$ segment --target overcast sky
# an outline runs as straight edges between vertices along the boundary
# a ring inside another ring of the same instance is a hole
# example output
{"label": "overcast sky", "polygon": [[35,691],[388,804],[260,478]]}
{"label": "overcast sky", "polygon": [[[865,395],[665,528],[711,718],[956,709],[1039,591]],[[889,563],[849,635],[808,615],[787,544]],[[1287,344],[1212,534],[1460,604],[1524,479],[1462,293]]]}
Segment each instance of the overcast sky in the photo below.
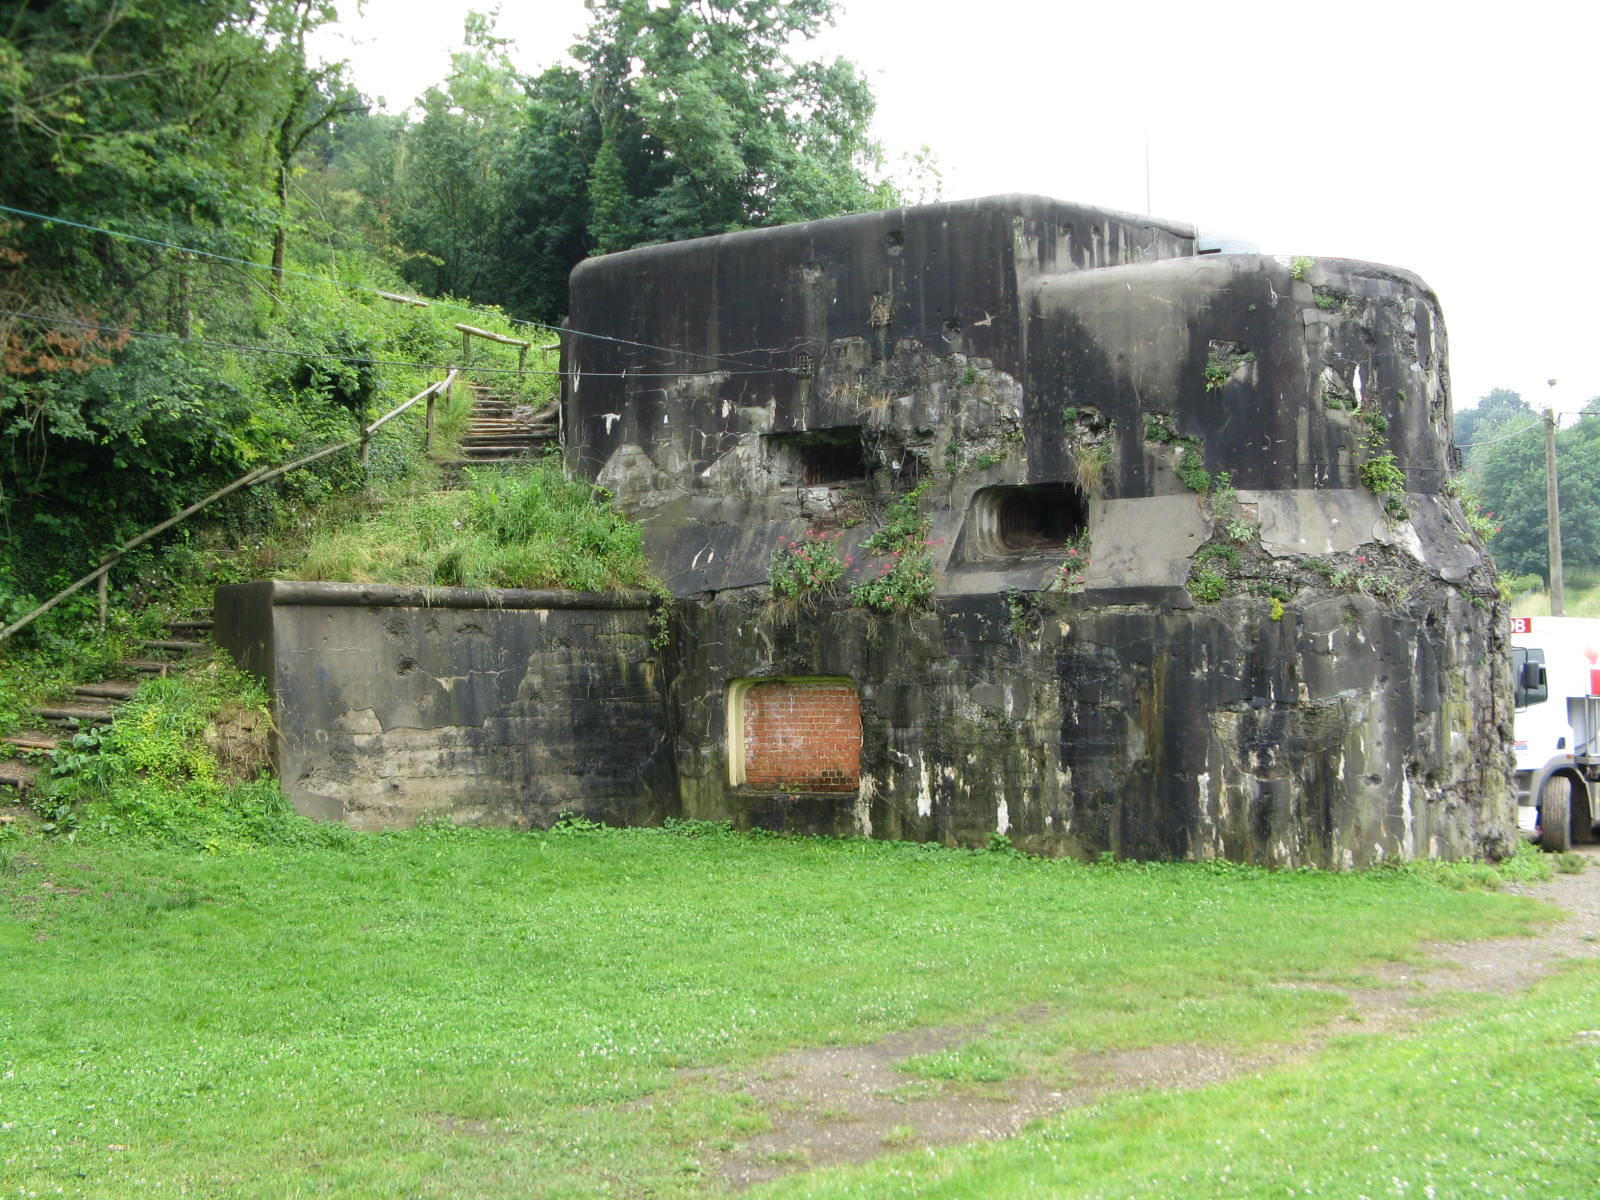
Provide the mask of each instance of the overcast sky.
{"label": "overcast sky", "polygon": [[[1216,0],[1212,3],[1077,4],[1036,0],[851,0],[813,54],[849,57],[866,73],[878,101],[876,132],[891,157],[929,146],[943,174],[945,200],[1017,191],[1158,215],[1249,239],[1267,253],[1356,258],[1413,269],[1438,292],[1448,324],[1455,407],[1469,407],[1495,386],[1516,389],[1533,405],[1573,410],[1600,393],[1600,311],[1590,281],[1596,278],[1594,78],[1600,11],[1594,4],[1534,2],[1494,6],[1346,0],[1333,4]],[[366,0],[364,12],[318,43],[327,57],[350,57],[356,84],[397,111],[445,75],[468,8],[490,8],[489,0]],[[588,20],[581,0],[504,0],[496,28],[516,41],[512,59],[529,71],[559,61]]]}

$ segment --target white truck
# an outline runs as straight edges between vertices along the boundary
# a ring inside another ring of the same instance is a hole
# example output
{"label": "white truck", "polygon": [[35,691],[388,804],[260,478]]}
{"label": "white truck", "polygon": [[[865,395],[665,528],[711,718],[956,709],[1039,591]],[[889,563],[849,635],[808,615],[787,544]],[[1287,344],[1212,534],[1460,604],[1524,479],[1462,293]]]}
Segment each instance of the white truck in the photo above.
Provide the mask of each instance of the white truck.
{"label": "white truck", "polygon": [[1544,849],[1562,853],[1574,843],[1594,840],[1595,793],[1600,792],[1600,620],[1558,617],[1519,617],[1512,621],[1512,656],[1514,699],[1515,782],[1519,830],[1538,839]]}

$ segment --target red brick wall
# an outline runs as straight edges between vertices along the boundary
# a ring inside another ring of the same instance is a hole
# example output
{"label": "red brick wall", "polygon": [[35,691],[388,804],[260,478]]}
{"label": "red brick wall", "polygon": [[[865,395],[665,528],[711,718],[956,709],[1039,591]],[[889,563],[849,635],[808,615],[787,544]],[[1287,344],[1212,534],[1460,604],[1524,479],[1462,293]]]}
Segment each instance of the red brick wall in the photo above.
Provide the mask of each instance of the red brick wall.
{"label": "red brick wall", "polygon": [[855,792],[858,786],[862,738],[859,699],[850,683],[790,683],[773,681],[752,684],[743,695],[744,785],[753,788],[792,791]]}

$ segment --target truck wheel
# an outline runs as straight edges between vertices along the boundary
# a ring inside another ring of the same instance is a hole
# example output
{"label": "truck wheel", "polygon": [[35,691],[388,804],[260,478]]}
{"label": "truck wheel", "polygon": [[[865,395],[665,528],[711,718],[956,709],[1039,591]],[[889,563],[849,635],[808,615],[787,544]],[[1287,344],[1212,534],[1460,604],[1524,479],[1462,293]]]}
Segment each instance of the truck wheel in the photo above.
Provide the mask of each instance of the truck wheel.
{"label": "truck wheel", "polygon": [[1571,849],[1571,779],[1561,775],[1555,775],[1547,779],[1542,786],[1540,794],[1540,845],[1546,852],[1563,853]]}

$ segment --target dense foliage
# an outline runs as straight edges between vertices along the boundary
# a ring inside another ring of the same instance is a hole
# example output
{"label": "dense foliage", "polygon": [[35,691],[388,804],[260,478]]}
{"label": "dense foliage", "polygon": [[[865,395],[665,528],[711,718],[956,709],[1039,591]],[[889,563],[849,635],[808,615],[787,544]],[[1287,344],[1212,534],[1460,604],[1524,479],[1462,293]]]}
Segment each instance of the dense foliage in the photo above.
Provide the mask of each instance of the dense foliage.
{"label": "dense foliage", "polygon": [[[357,434],[360,424],[436,379],[459,355],[460,306],[398,307],[376,293],[404,286],[374,208],[404,123],[362,120],[341,131],[364,106],[335,67],[308,62],[305,35],[335,14],[323,0],[226,0],[178,5],[150,0],[68,0],[0,8],[0,162],[0,335],[0,626],[94,566],[100,556],[250,469],[275,465]],[[407,472],[421,460],[418,420],[389,425],[365,467],[345,453],[216,511],[232,540],[342,489]],[[122,594],[193,532],[187,525],[117,567],[112,590]],[[555,379],[539,374],[505,386],[548,395]],[[504,317],[476,310],[471,323],[513,333]],[[89,601],[63,610],[68,623]],[[29,640],[54,636],[43,626]]]}
{"label": "dense foliage", "polygon": [[[0,283],[0,625],[83,573],[107,552],[237,475],[352,436],[366,419],[433,379],[457,356],[456,308],[399,309],[376,297],[377,288],[500,302],[524,317],[560,318],[569,269],[588,254],[646,242],[834,214],[882,202],[891,192],[874,181],[876,149],[866,135],[873,99],[849,63],[804,61],[793,50],[834,18],[835,0],[590,0],[591,24],[564,65],[528,79],[513,68],[489,18],[473,15],[448,79],[427,91],[414,118],[369,115],[339,66],[310,61],[306,37],[336,15],[330,0],[63,0],[0,7]],[[418,447],[401,422],[367,469],[339,456],[221,513],[236,525],[408,467]],[[159,546],[121,565],[113,582],[125,588]],[[513,333],[505,319],[478,310],[471,323]],[[521,390],[549,394],[553,377],[522,379]]]}
{"label": "dense foliage", "polygon": [[565,309],[567,272],[587,255],[643,244],[836,215],[891,203],[895,192],[876,178],[879,152],[867,133],[874,103],[862,75],[848,61],[797,61],[790,50],[834,20],[835,0],[589,0],[592,24],[571,51],[575,65],[553,67],[530,79],[519,78],[486,21],[468,22],[468,52],[456,56],[452,79],[424,96],[422,121],[407,131],[394,233],[409,253],[406,274],[419,285],[498,303],[522,315],[552,321]]}
{"label": "dense foliage", "polygon": [[[1501,570],[1513,575],[1548,575],[1545,449],[1539,414],[1516,392],[1496,388],[1479,405],[1456,416],[1456,441],[1463,446],[1467,472],[1474,483],[1478,501],[1496,529],[1488,544]],[[1556,452],[1564,565],[1569,572],[1600,569],[1600,416],[1586,415],[1556,433]]]}

